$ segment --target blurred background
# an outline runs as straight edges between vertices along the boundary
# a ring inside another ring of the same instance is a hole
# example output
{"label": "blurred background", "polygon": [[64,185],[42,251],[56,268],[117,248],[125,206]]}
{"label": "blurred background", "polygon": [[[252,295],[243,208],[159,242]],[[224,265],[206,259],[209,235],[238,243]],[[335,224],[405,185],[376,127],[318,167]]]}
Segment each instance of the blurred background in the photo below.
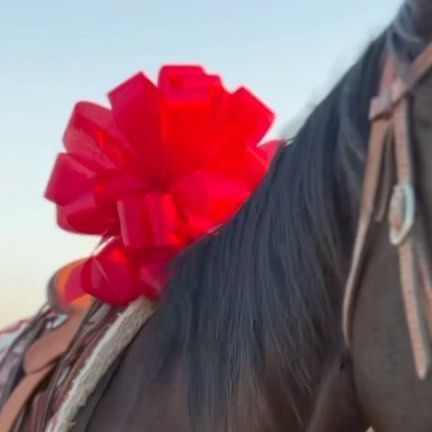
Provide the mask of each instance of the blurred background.
{"label": "blurred background", "polygon": [[0,0],[0,326],[32,313],[42,304],[47,281],[56,269],[74,259],[89,254],[96,243],[96,239],[62,232],[55,224],[54,206],[43,199],[43,193],[55,156],[61,149],[61,137],[74,103],[86,98],[106,105],[105,92],[141,69],[154,78],[163,63],[201,63],[209,71],[221,74],[230,89],[245,84],[277,113],[277,120],[270,135],[293,134],[305,116],[373,38],[390,22],[401,2],[397,0],[301,0],[133,0],[113,1],[56,0],[50,1]]}

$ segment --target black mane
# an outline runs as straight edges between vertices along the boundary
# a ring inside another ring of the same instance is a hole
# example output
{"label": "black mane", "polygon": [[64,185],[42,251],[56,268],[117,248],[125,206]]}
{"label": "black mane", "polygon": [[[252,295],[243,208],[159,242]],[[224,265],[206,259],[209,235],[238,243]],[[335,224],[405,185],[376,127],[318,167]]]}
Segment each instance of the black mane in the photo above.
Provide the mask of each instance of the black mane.
{"label": "black mane", "polygon": [[[160,312],[164,327],[160,338],[167,367],[180,356],[185,357],[190,379],[190,407],[193,418],[211,416],[215,423],[232,424],[239,418],[246,416],[258,426],[268,421],[260,413],[278,403],[291,404],[300,420],[304,416],[303,408],[293,404],[301,395],[309,396],[317,383],[331,348],[340,343],[340,302],[354,231],[369,125],[367,116],[370,99],[376,94],[380,61],[385,35],[373,43],[359,62],[351,69],[323,102],[316,108],[291,144],[281,150],[264,182],[233,219],[215,235],[206,238],[187,250],[175,263],[175,270]],[[261,401],[262,409],[258,408],[257,400]]]}

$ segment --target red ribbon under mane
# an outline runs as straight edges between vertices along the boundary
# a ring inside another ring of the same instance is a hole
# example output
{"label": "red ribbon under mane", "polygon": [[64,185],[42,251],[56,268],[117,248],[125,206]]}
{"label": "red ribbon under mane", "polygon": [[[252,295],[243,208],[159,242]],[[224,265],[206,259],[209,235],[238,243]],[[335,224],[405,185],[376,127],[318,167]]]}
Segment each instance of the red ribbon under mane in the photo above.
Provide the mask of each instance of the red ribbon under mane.
{"label": "red ribbon under mane", "polygon": [[202,236],[212,232],[232,216],[261,180],[279,143],[275,141],[256,147],[274,121],[272,112],[243,87],[231,93],[224,89],[219,76],[208,74],[199,66],[166,66],[161,69],[157,87],[143,74],[136,75],[109,93],[111,109],[87,102],[81,102],[76,105],[64,136],[65,152],[58,155],[46,192],[46,197],[57,204],[58,224],[71,232],[102,235],[102,241],[98,249],[88,258],[75,267],[66,291],[71,298],[79,296],[84,291],[107,303],[118,305],[125,304],[142,295],[155,299],[159,296],[166,277],[166,264],[176,253]]}

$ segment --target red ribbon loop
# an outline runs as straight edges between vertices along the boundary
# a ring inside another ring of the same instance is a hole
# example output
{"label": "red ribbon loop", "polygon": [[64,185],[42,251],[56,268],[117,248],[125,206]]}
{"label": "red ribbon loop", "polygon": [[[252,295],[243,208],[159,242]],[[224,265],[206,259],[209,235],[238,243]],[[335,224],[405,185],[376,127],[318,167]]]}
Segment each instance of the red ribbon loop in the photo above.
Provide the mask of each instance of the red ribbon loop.
{"label": "red ribbon loop", "polygon": [[104,241],[99,249],[75,268],[70,290],[74,297],[80,292],[86,292],[105,302],[118,305],[126,304],[141,295],[157,299],[167,277],[166,264],[181,249],[214,230],[233,215],[262,179],[280,141],[256,147],[274,121],[272,112],[244,87],[230,94],[223,86],[220,76],[207,74],[200,66],[164,66],[160,72],[157,87],[141,72],[109,92],[110,109],[86,102],[76,104],[64,136],[65,152],[58,156],[47,187],[46,197],[57,204],[58,224],[71,232],[102,235]]}

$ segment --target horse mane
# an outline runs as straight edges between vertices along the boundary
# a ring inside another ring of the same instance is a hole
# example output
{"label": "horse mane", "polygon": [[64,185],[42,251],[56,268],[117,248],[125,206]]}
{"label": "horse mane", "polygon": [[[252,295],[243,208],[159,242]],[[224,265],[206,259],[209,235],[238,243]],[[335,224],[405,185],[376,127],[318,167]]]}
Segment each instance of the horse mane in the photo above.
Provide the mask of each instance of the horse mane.
{"label": "horse mane", "polygon": [[234,424],[246,417],[259,431],[274,427],[263,412],[270,412],[278,404],[294,410],[299,422],[304,421],[305,409],[298,401],[314,394],[330,350],[341,344],[340,313],[341,295],[352,245],[365,152],[369,130],[368,111],[370,99],[376,94],[380,61],[385,39],[384,35],[372,43],[361,59],[341,80],[321,104],[317,106],[291,144],[281,149],[265,179],[250,199],[224,227],[186,250],[174,263],[173,273],[159,311],[161,327],[159,338],[164,360],[161,371],[165,370],[181,357],[185,359],[189,377],[189,400],[192,419],[210,418],[224,430],[235,430]]}
{"label": "horse mane", "polygon": [[[416,58],[423,50],[432,38],[432,29],[430,25],[430,18],[432,18],[432,5],[430,1],[426,0],[421,2],[405,1],[388,31],[388,47],[395,56],[397,62],[397,66],[402,70]],[[423,16],[422,23],[419,23],[421,13]]]}

